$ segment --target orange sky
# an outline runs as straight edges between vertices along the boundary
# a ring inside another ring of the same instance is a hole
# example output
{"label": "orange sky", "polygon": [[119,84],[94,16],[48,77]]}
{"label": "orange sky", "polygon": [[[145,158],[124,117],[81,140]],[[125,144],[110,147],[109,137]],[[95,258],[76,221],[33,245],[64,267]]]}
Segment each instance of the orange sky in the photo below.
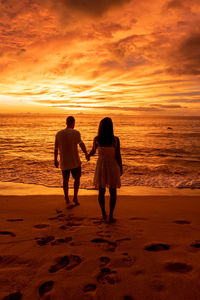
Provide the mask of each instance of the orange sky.
{"label": "orange sky", "polygon": [[154,114],[200,115],[200,0],[103,0],[99,1],[89,0],[19,0],[0,0],[0,112],[62,112],[66,109],[90,112],[117,112],[139,114],[147,113]]}

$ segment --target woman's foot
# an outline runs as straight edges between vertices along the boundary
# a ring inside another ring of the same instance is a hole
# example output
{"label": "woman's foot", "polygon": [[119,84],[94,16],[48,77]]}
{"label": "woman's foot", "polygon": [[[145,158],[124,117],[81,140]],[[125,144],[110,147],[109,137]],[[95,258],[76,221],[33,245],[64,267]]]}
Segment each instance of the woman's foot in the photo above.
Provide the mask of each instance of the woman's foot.
{"label": "woman's foot", "polygon": [[115,223],[116,221],[116,220],[113,216],[109,216],[108,222],[111,223]]}
{"label": "woman's foot", "polygon": [[66,207],[67,209],[71,209],[73,206],[74,205],[70,202],[66,202]]}
{"label": "woman's foot", "polygon": [[73,201],[74,205],[77,206],[81,204],[79,203],[77,198],[74,198]]}
{"label": "woman's foot", "polygon": [[105,220],[107,219],[107,216],[105,212],[103,215],[102,213],[102,219]]}

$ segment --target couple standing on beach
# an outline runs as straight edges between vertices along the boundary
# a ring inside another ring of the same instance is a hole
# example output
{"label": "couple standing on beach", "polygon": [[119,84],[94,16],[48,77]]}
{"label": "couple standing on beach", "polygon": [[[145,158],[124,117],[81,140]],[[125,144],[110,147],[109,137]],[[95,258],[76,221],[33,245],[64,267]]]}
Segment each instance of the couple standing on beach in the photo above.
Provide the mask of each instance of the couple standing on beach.
{"label": "couple standing on beach", "polygon": [[120,188],[120,177],[122,174],[122,163],[120,151],[120,142],[118,137],[114,136],[112,119],[107,117],[101,120],[99,125],[98,134],[94,139],[93,144],[93,148],[88,155],[85,145],[81,139],[80,132],[74,129],[75,125],[75,120],[73,116],[69,116],[66,120],[67,127],[56,134],[55,144],[54,159],[55,166],[57,169],[59,165],[58,158],[58,152],[60,155],[60,167],[62,171],[63,181],[63,187],[66,203],[68,208],[73,207],[69,200],[68,191],[68,185],[70,173],[72,174],[74,181],[74,197],[73,199],[74,205],[80,205],[77,195],[80,183],[81,171],[81,162],[79,157],[77,145],[79,145],[87,160],[89,161],[91,156],[95,154],[98,148],[98,158],[97,160],[94,178],[94,185],[99,191],[98,198],[102,213],[103,220],[107,219],[105,208],[105,193],[106,187],[109,187],[110,199],[110,204],[109,221],[114,222],[113,214],[117,197],[116,188]]}

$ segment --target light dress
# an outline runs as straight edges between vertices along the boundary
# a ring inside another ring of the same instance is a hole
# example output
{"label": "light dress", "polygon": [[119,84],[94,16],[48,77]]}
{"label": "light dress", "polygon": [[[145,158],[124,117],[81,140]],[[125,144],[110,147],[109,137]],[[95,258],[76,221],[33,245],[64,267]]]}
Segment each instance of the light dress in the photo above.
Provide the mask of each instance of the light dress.
{"label": "light dress", "polygon": [[120,168],[118,163],[116,159],[115,147],[113,145],[111,146],[102,146],[98,145],[98,157],[96,165],[95,173],[94,178],[94,184],[96,188],[102,187],[103,188],[107,187],[112,188],[120,188],[121,184],[120,179]]}

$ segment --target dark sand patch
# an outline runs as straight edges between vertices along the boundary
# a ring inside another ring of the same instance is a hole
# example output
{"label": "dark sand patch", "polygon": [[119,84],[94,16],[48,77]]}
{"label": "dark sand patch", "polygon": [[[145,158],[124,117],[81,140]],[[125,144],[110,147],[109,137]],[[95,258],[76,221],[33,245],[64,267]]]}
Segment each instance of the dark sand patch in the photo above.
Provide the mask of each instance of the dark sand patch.
{"label": "dark sand patch", "polygon": [[96,284],[88,284],[84,286],[83,291],[85,293],[95,291],[97,287],[96,288]]}
{"label": "dark sand patch", "polygon": [[71,270],[78,266],[80,263],[81,265],[82,260],[79,256],[75,255],[69,255],[70,262],[68,266],[67,265],[66,270]]}
{"label": "dark sand patch", "polygon": [[74,227],[82,225],[81,223],[77,223],[72,221],[70,221],[66,223],[66,226],[70,227]]}
{"label": "dark sand patch", "polygon": [[199,249],[200,247],[200,240],[197,240],[190,245],[190,246],[194,248]]}
{"label": "dark sand patch", "polygon": [[17,218],[19,219],[8,219],[5,221],[12,222],[20,222],[25,220],[21,218]]}
{"label": "dark sand patch", "polygon": [[50,281],[44,282],[39,288],[38,290],[39,294],[41,297],[46,293],[47,293],[52,290],[54,283],[52,280]]}
{"label": "dark sand patch", "polygon": [[57,215],[57,218],[64,218],[66,215],[63,213],[61,213]]}
{"label": "dark sand patch", "polygon": [[51,266],[48,271],[51,273],[54,273],[66,267],[69,263],[69,258],[68,256],[64,256],[56,259],[56,264]]}
{"label": "dark sand patch", "polygon": [[50,226],[47,224],[37,224],[33,226],[34,228],[38,229],[42,229]]}
{"label": "dark sand patch", "polygon": [[129,220],[136,221],[145,221],[150,220],[148,218],[138,217],[133,217],[129,218]]}
{"label": "dark sand patch", "polygon": [[66,230],[67,228],[67,226],[65,225],[61,225],[59,228],[59,229]]}
{"label": "dark sand patch", "polygon": [[120,238],[122,239],[117,239],[116,242],[129,241],[132,239],[130,238]]}
{"label": "dark sand patch", "polygon": [[110,262],[110,258],[108,257],[103,256],[105,257],[100,257],[99,259],[101,263],[100,267],[104,267],[106,265]]}
{"label": "dark sand patch", "polygon": [[133,300],[135,299],[130,296],[126,295],[122,298],[125,300]]}
{"label": "dark sand patch", "polygon": [[9,295],[4,297],[4,298],[1,299],[3,300],[21,300],[23,296],[24,295],[20,292],[16,292],[9,294]]}
{"label": "dark sand patch", "polygon": [[56,241],[51,242],[52,247],[53,246],[61,244],[70,242],[71,240],[72,242],[72,237],[68,237],[64,238],[60,238],[55,240]]}
{"label": "dark sand patch", "polygon": [[118,273],[116,271],[112,271],[108,268],[102,268],[100,272],[97,276],[97,280],[100,284],[104,284],[108,283],[113,285],[114,284],[118,281],[115,279],[117,278],[113,277],[113,273],[114,274]]}
{"label": "dark sand patch", "polygon": [[45,237],[40,237],[42,238],[37,237],[35,238],[36,242],[39,246],[43,246],[46,245],[55,239],[55,237],[53,236],[49,236]]}
{"label": "dark sand patch", "polygon": [[112,252],[114,252],[117,246],[117,243],[101,238],[96,238],[92,240],[91,241],[91,242],[99,244],[106,244],[108,246],[106,250]]}
{"label": "dark sand patch", "polygon": [[170,246],[166,244],[160,243],[157,243],[153,244],[145,246],[145,247],[144,249],[151,252],[155,252],[169,250],[170,248]]}
{"label": "dark sand patch", "polygon": [[173,221],[174,223],[183,225],[187,224],[191,224],[191,222],[187,220],[177,220]]}
{"label": "dark sand patch", "polygon": [[189,265],[185,263],[175,262],[170,262],[165,264],[165,270],[166,270],[170,272],[179,273],[187,273],[191,271],[193,269],[192,266]]}
{"label": "dark sand patch", "polygon": [[70,270],[74,268],[79,265],[82,261],[82,260],[79,256],[75,255],[67,255],[69,256],[64,256],[56,259],[56,264],[51,266],[49,269],[50,274],[51,273],[54,273],[64,268],[67,270]]}
{"label": "dark sand patch", "polygon": [[162,281],[158,279],[156,279],[152,281],[151,284],[152,289],[153,289],[158,292],[160,292],[164,290],[165,288],[165,287]]}
{"label": "dark sand patch", "polygon": [[0,231],[0,235],[8,235],[12,237],[16,237],[16,234],[12,233],[14,232],[6,231]]}

